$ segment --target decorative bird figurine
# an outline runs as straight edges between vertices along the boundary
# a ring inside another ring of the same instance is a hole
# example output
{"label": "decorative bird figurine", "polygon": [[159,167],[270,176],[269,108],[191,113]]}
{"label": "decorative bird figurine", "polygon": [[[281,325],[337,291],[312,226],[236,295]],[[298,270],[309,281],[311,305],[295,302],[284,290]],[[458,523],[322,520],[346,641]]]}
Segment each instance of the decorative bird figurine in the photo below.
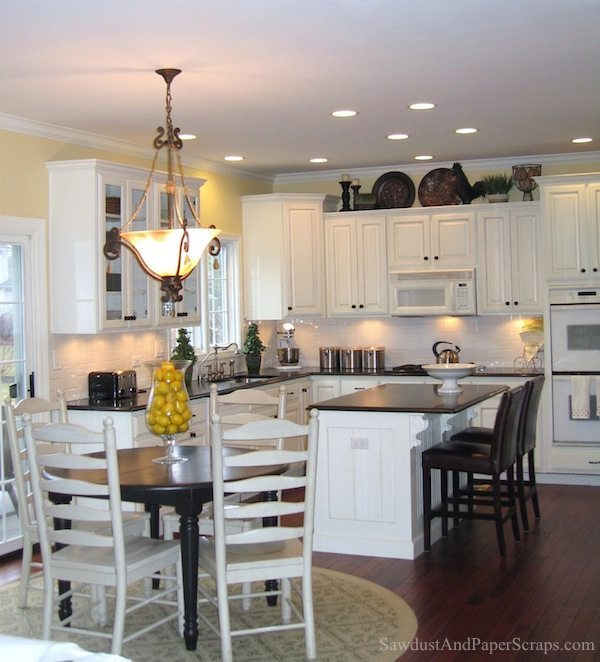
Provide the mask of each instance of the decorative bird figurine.
{"label": "decorative bird figurine", "polygon": [[463,204],[470,204],[473,199],[485,195],[485,188],[482,182],[478,180],[472,187],[464,173],[460,163],[457,162],[452,165],[452,170],[455,176],[455,186],[457,195],[459,196]]}

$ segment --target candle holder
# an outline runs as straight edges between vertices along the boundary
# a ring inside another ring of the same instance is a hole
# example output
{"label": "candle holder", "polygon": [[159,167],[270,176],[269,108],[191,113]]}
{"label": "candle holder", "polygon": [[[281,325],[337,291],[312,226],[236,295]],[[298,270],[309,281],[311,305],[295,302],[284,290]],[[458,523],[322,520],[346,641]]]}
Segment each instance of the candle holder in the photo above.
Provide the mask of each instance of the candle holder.
{"label": "candle holder", "polygon": [[519,190],[523,192],[523,201],[533,201],[532,191],[539,185],[531,178],[533,177],[541,175],[541,164],[527,164],[525,165],[517,165],[512,167],[514,184]]}
{"label": "candle holder", "polygon": [[342,188],[342,193],[341,197],[342,201],[342,207],[340,211],[351,211],[350,202],[350,191],[351,181],[342,181],[338,182]]}
{"label": "candle holder", "polygon": [[351,184],[351,188],[353,192],[353,207],[356,211],[357,201],[357,197],[359,193],[361,186],[360,184],[356,185],[357,184]]}

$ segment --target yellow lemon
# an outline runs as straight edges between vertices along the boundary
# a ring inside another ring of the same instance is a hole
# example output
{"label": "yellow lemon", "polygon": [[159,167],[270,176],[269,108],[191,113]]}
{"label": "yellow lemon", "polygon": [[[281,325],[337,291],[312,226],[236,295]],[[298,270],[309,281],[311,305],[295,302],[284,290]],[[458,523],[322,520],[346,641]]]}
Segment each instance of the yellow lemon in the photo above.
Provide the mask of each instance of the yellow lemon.
{"label": "yellow lemon", "polygon": [[178,431],[181,432],[186,432],[189,428],[189,427],[188,423],[183,423],[178,427]]}
{"label": "yellow lemon", "polygon": [[175,425],[179,426],[185,422],[182,415],[179,413],[174,412],[171,416],[171,423]]}
{"label": "yellow lemon", "polygon": [[173,424],[169,424],[166,428],[166,430],[167,434],[172,435],[176,434],[178,430],[178,428],[177,426]]}
{"label": "yellow lemon", "polygon": [[156,424],[152,427],[151,431],[156,435],[161,435],[165,433],[165,427],[164,427],[160,425]]}

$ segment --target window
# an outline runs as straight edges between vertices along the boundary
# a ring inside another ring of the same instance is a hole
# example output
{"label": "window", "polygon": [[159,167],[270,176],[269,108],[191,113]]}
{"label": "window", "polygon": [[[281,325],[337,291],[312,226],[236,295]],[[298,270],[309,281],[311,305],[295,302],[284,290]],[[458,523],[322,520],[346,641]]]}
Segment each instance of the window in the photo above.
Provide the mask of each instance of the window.
{"label": "window", "polygon": [[[213,345],[224,346],[234,342],[240,344],[240,322],[241,316],[239,271],[239,238],[230,236],[220,236],[221,248],[219,255],[214,257],[207,254],[198,268],[202,270],[202,291],[200,304],[202,324],[198,326],[186,327],[191,334],[193,344],[199,352],[208,353]],[[172,328],[169,337],[171,348],[175,344],[178,328]]]}

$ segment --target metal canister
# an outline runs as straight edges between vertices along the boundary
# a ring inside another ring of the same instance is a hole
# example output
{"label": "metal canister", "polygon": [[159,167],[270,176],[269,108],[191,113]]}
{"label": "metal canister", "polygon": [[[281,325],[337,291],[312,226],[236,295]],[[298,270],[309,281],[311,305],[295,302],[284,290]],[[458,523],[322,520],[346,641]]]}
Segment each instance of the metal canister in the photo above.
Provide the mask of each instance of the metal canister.
{"label": "metal canister", "polygon": [[385,361],[385,348],[380,346],[375,347],[367,347],[363,348],[363,370],[374,371],[383,370]]}
{"label": "metal canister", "polygon": [[340,366],[340,347],[319,347],[320,369],[323,370],[339,370]]}
{"label": "metal canister", "polygon": [[358,347],[341,348],[341,365],[344,370],[358,371],[362,370],[362,348]]}

